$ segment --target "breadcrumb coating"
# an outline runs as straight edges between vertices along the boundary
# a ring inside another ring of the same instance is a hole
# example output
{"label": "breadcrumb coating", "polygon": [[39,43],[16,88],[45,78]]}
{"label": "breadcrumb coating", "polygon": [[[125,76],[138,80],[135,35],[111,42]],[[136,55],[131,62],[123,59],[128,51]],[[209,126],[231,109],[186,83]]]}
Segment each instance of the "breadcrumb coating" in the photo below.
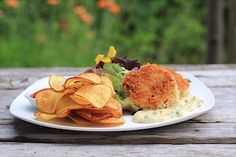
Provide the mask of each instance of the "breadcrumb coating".
{"label": "breadcrumb coating", "polygon": [[181,75],[170,69],[160,66],[156,64],[148,64],[141,66],[140,70],[134,70],[126,74],[125,76],[122,84],[124,89],[127,93],[128,98],[132,101],[139,107],[143,109],[152,109],[164,107],[168,106],[172,102],[176,101],[180,96],[181,93],[186,90],[189,86],[188,81],[184,79]]}

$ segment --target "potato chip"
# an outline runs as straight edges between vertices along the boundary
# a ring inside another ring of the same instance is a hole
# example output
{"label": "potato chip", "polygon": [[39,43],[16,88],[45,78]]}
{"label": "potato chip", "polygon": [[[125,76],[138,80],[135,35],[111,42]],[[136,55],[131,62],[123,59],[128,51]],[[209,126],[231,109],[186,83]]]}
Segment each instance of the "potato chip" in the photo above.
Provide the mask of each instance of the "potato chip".
{"label": "potato chip", "polygon": [[75,114],[71,114],[67,117],[69,118],[77,124],[77,125],[85,127],[92,127],[90,126],[94,127],[96,124],[93,123],[84,119],[83,119],[77,115]]}
{"label": "potato chip", "polygon": [[75,110],[75,113],[84,118],[91,121],[98,121],[98,120],[110,117],[118,118],[122,116],[122,110],[121,106],[118,101],[113,98],[111,98],[108,103],[103,107],[105,108],[90,108],[84,109],[86,108]]}
{"label": "potato chip", "polygon": [[115,110],[119,110],[121,107],[120,103],[114,98],[111,98],[108,102],[104,107],[105,108],[107,108]]}
{"label": "potato chip", "polygon": [[68,78],[65,82],[64,84],[64,88],[78,88],[85,84],[84,82],[81,82],[81,78],[75,77],[70,77],[72,78]]}
{"label": "potato chip", "polygon": [[117,118],[122,116],[122,108],[121,104],[114,98],[111,98],[108,102],[104,107],[104,109],[110,110],[108,111],[114,116],[112,117],[117,117]]}
{"label": "potato chip", "polygon": [[86,85],[81,87],[74,93],[74,94],[82,97],[90,102],[94,107],[101,108],[105,106],[111,97],[112,95],[112,90],[109,86],[101,85]]}
{"label": "potato chip", "polygon": [[57,116],[59,115],[54,114],[50,114],[39,112],[35,112],[35,114],[34,114],[37,119],[44,120],[49,120],[59,118],[61,118]]}
{"label": "potato chip", "polygon": [[83,112],[95,114],[111,114],[111,111],[109,109],[105,108],[93,108],[95,107],[91,108],[93,107],[87,107],[89,108],[84,108],[75,110],[75,113],[77,111],[81,112],[79,111]]}
{"label": "potato chip", "polygon": [[36,102],[36,107],[37,107],[39,111],[46,113],[55,113],[56,107],[56,106],[58,102],[62,97],[65,94],[61,92],[57,92],[51,89],[44,89],[42,90],[41,90],[37,92],[36,92],[35,96]]}
{"label": "potato chip", "polygon": [[101,79],[101,78],[98,74],[94,73],[83,73],[81,74],[77,76],[76,76],[78,80],[82,82],[86,82],[96,84],[100,84],[102,80]]}
{"label": "potato chip", "polygon": [[122,125],[124,123],[124,119],[122,117],[118,118],[110,117],[109,118],[103,119],[98,122],[100,124],[104,125],[115,126]]}
{"label": "potato chip", "polygon": [[110,117],[112,117],[112,114],[108,113],[96,113],[96,114],[93,112],[88,111],[90,110],[76,110],[75,113],[83,118],[92,122],[97,122],[103,119]]}
{"label": "potato chip", "polygon": [[66,78],[65,78],[61,76],[55,75],[51,75],[49,78],[49,84],[52,89],[56,91],[62,91],[66,88],[64,88],[64,83],[66,82]]}
{"label": "potato chip", "polygon": [[55,75],[50,76],[49,80],[49,84],[51,88],[41,90],[37,92],[33,95],[36,100],[36,105],[39,110],[40,111],[35,113],[35,117],[40,120],[50,120],[58,118],[58,119],[62,118],[67,117],[74,121],[77,124],[81,126],[96,126],[100,127],[115,126],[123,124],[122,113],[122,109],[120,104],[117,100],[112,97],[115,93],[113,87],[112,82],[109,78],[104,75],[100,76],[99,74],[93,73],[84,73],[77,76],[66,79],[64,77]]}
{"label": "potato chip", "polygon": [[102,84],[109,86],[112,90],[113,94],[111,95],[115,95],[116,94],[114,90],[112,82],[107,76],[103,75],[101,76]]}
{"label": "potato chip", "polygon": [[98,122],[93,122],[87,121],[84,119],[75,114],[70,114],[68,117],[74,121],[74,122],[80,126],[89,127],[110,127],[115,126],[122,125],[124,122],[123,118],[107,118],[102,120]]}
{"label": "potato chip", "polygon": [[88,105],[91,103],[89,101],[82,97],[75,94],[71,95],[70,94],[70,98],[71,98],[77,103],[81,105]]}
{"label": "potato chip", "polygon": [[80,109],[84,107],[80,105],[70,98],[69,95],[64,95],[59,101],[56,107],[56,114],[60,116],[61,117],[66,117],[69,113],[70,110]]}

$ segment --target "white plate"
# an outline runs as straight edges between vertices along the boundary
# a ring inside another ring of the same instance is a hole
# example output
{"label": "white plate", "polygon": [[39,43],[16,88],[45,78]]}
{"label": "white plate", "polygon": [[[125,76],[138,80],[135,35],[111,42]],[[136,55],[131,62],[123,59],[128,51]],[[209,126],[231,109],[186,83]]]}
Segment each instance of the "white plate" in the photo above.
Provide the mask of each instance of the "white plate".
{"label": "white plate", "polygon": [[34,102],[34,99],[27,99],[28,94],[40,89],[48,87],[48,77],[40,79],[34,83],[20,94],[11,104],[10,109],[11,114],[18,118],[23,120],[34,124],[52,128],[81,131],[98,131],[102,132],[107,131],[122,131],[139,130],[144,129],[155,128],[169,125],[185,121],[198,116],[210,110],[214,105],[214,97],[211,91],[198,79],[192,75],[186,72],[180,72],[184,77],[188,78],[191,82],[190,88],[190,92],[194,95],[199,97],[200,99],[204,101],[204,104],[199,108],[194,111],[187,114],[181,117],[176,118],[172,119],[162,122],[146,124],[138,123],[134,123],[132,120],[132,116],[128,114],[124,116],[125,123],[123,125],[116,127],[81,127],[77,126],[72,122],[59,122],[49,123],[35,120],[34,114],[36,110]]}

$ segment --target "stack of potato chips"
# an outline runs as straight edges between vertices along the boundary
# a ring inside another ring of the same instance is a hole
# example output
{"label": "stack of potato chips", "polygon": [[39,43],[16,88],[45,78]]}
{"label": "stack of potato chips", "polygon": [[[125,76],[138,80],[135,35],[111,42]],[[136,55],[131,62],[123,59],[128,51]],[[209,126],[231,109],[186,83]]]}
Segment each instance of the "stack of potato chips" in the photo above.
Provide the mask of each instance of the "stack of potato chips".
{"label": "stack of potato chips", "polygon": [[39,111],[35,113],[36,119],[43,120],[47,120],[65,118],[69,118],[73,121],[80,126],[116,126],[120,125],[124,123],[122,116],[122,108],[120,103],[114,98],[115,94],[111,80],[107,76],[94,73],[82,73],[80,75],[68,78],[65,78],[61,76],[54,75],[50,76],[49,81],[50,88],[43,89],[33,94],[33,96],[36,100],[36,105]]}

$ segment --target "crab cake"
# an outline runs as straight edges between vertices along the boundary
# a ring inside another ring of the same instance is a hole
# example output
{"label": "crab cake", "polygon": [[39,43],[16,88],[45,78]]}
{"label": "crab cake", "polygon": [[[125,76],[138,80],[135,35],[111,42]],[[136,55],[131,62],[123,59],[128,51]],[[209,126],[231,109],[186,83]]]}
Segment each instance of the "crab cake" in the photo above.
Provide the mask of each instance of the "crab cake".
{"label": "crab cake", "polygon": [[177,101],[175,100],[179,98],[179,91],[177,82],[174,75],[170,71],[163,67],[155,64],[148,64],[141,66],[140,70],[134,70],[126,74],[125,76],[122,84],[124,89],[125,90],[128,97],[132,102],[140,108],[143,109],[151,109],[160,108],[167,106],[172,102]]}
{"label": "crab cake", "polygon": [[183,78],[184,77],[180,74],[179,74],[173,70],[168,68],[164,68],[167,70],[173,75],[177,83],[178,87],[179,90],[181,95],[189,88],[189,83],[187,79]]}

